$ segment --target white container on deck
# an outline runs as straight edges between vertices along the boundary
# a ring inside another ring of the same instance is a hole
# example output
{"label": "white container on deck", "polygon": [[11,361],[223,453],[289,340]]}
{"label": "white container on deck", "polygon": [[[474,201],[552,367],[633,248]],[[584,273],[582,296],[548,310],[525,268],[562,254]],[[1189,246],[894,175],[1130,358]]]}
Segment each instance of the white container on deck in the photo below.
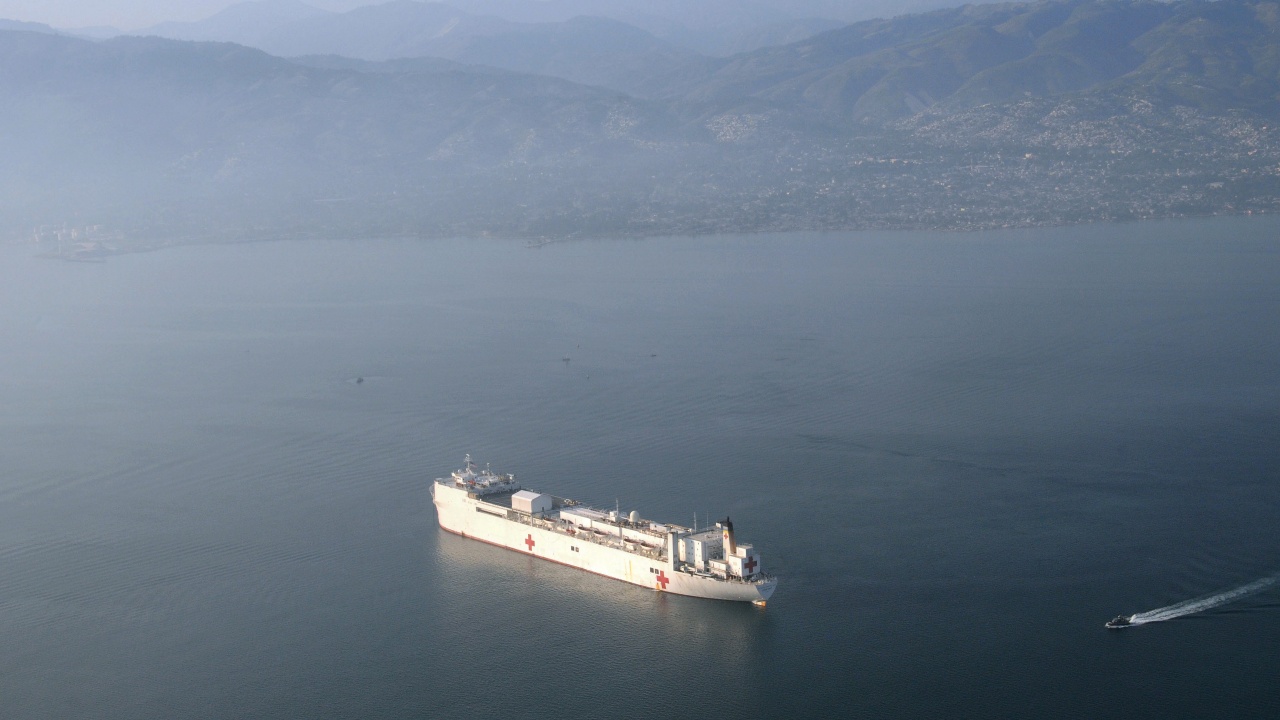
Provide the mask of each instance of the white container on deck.
{"label": "white container on deck", "polygon": [[514,493],[511,497],[512,508],[518,510],[532,514],[543,513],[551,510],[554,504],[552,496],[527,490],[522,490]]}

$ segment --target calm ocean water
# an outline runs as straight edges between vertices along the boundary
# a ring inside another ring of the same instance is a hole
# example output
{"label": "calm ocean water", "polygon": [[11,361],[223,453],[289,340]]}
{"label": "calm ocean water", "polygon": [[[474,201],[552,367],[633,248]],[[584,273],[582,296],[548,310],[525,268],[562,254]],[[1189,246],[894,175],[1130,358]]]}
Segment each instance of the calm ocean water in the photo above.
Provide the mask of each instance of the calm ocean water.
{"label": "calm ocean water", "polygon": [[[1101,623],[1269,577],[1280,565],[1280,220],[1266,217],[973,234],[885,233],[582,241],[529,249],[514,241],[289,242],[182,248],[80,264],[35,258],[34,247],[0,247],[0,716],[14,718],[1109,717],[1274,717],[1280,714],[1280,587],[1202,613],[1115,633]],[[782,583],[767,609],[661,595],[445,534],[438,529],[426,484],[457,467],[466,451],[536,488],[677,523],[729,515]]]}

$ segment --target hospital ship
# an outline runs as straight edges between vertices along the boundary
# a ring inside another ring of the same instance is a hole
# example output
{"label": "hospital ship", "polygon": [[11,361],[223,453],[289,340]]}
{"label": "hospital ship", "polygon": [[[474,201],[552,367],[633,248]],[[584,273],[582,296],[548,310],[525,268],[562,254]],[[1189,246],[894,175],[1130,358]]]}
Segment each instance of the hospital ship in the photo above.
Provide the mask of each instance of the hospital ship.
{"label": "hospital ship", "polygon": [[463,468],[453,472],[449,478],[437,478],[430,488],[441,528],[452,533],[658,591],[696,597],[765,604],[776,588],[777,580],[763,570],[759,554],[751,544],[738,542],[729,517],[703,530],[642,519],[635,510],[628,514],[585,507],[576,501],[522,488],[513,475],[478,469],[467,454]]}

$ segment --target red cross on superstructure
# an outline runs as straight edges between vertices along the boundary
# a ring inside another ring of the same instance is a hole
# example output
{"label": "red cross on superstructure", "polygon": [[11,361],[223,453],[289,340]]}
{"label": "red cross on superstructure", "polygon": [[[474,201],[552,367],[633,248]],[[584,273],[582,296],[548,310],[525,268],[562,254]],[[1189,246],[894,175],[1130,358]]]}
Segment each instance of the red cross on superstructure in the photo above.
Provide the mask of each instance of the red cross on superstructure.
{"label": "red cross on superstructure", "polygon": [[529,552],[532,552],[535,545],[536,544],[532,537],[530,533],[524,542],[528,547]]}
{"label": "red cross on superstructure", "polygon": [[750,557],[743,565],[749,574],[753,573],[755,568],[757,565],[756,559],[754,557]]}
{"label": "red cross on superstructure", "polygon": [[665,570],[660,571],[656,579],[660,586],[660,590],[666,590],[666,585],[670,582],[670,578],[665,576]]}

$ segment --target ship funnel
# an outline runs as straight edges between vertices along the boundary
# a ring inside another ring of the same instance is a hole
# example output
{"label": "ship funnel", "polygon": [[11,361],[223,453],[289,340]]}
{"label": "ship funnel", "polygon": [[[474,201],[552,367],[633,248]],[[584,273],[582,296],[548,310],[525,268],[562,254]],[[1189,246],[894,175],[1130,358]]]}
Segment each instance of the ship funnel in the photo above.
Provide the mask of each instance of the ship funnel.
{"label": "ship funnel", "polygon": [[730,518],[726,517],[721,523],[722,527],[722,534],[724,550],[726,558],[736,553],[736,543],[734,534],[733,525]]}

